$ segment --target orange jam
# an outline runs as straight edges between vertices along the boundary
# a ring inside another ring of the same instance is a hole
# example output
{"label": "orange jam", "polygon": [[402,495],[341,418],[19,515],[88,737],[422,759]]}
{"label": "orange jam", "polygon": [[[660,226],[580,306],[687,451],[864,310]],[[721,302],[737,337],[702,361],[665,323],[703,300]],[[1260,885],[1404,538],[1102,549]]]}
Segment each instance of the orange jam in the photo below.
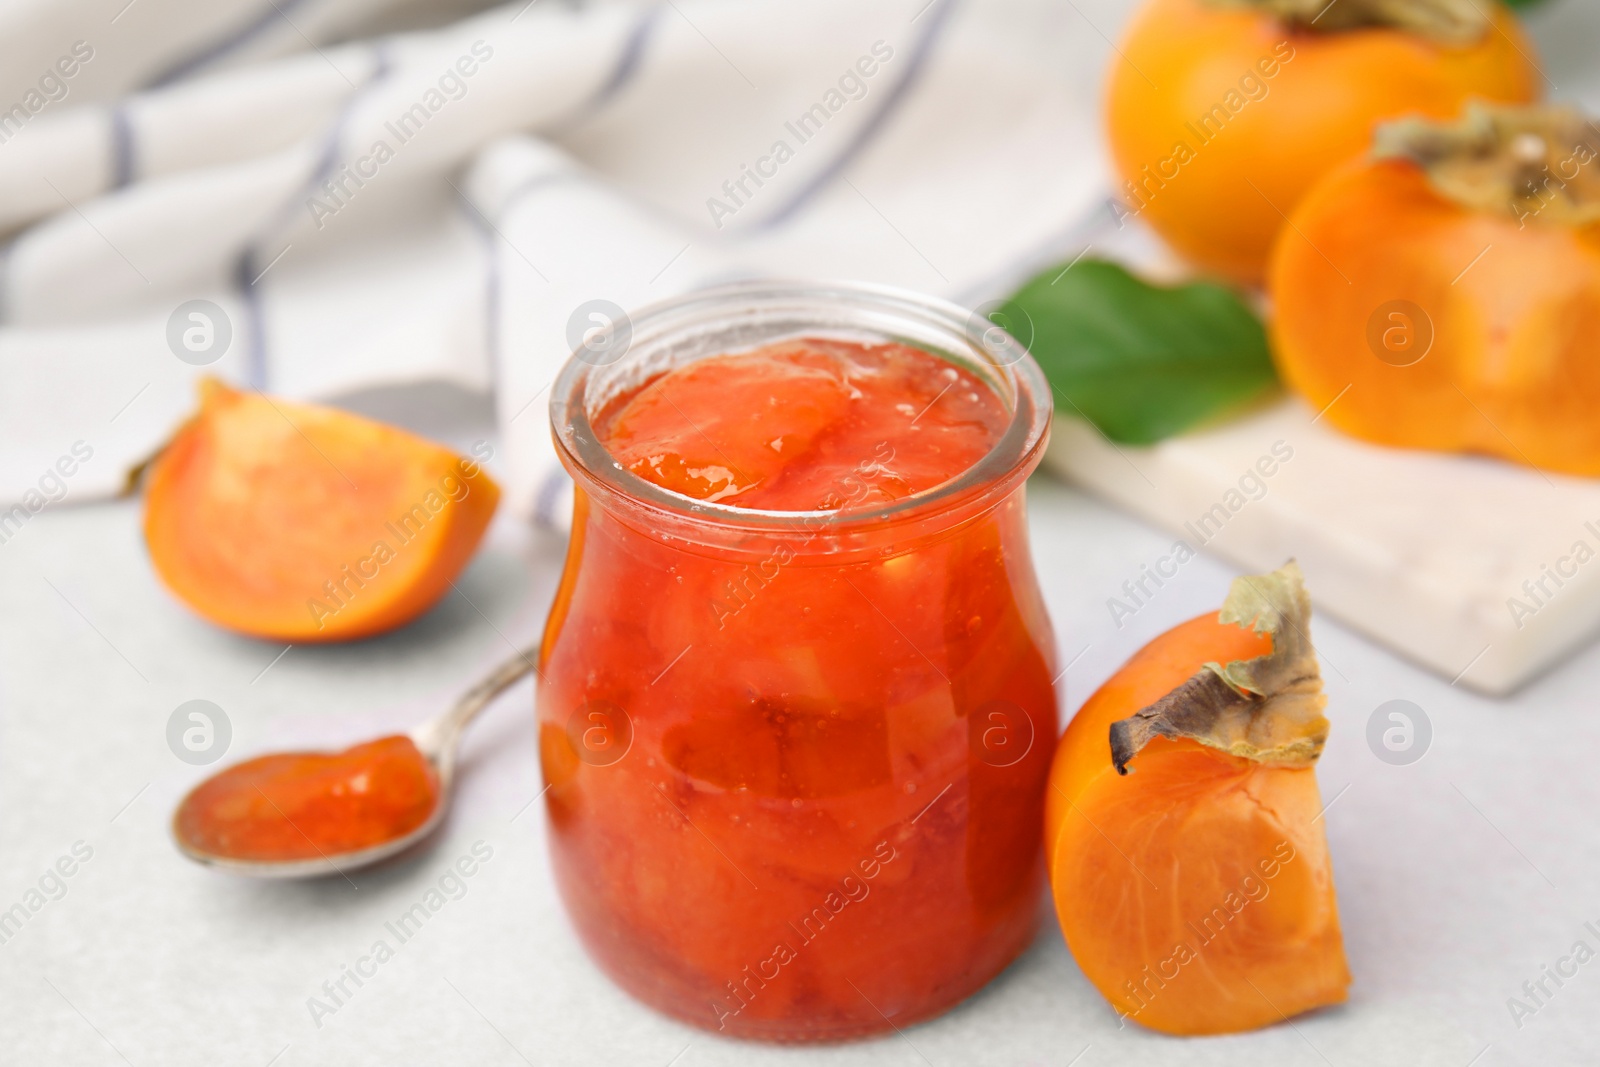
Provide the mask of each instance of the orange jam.
{"label": "orange jam", "polygon": [[1032,571],[1022,493],[1037,447],[948,500],[939,494],[994,453],[1018,414],[975,370],[908,343],[795,337],[660,369],[596,402],[590,440],[611,462],[580,455],[557,421],[557,438],[579,487],[567,566],[547,627],[538,703],[555,875],[577,929],[602,969],[641,1000],[692,1023],[732,1035],[788,1041],[840,1039],[905,1025],[947,1009],[987,983],[1031,941],[1040,912],[1043,791],[1057,732],[1052,636]]}
{"label": "orange jam", "polygon": [[858,483],[851,506],[894,500],[938,484],[967,469],[991,449],[1005,424],[1006,414],[996,394],[968,372],[908,346],[810,339],[777,344],[735,356],[712,357],[677,369],[618,399],[602,414],[597,428],[606,446],[633,474],[688,496],[745,507],[789,511],[837,510]]}
{"label": "orange jam", "polygon": [[441,799],[437,774],[408,736],[390,736],[336,753],[299,752],[262,756],[231,767],[201,783],[182,800],[174,819],[174,833],[191,850],[219,858],[263,862],[316,860],[371,847],[405,836],[428,820]]}

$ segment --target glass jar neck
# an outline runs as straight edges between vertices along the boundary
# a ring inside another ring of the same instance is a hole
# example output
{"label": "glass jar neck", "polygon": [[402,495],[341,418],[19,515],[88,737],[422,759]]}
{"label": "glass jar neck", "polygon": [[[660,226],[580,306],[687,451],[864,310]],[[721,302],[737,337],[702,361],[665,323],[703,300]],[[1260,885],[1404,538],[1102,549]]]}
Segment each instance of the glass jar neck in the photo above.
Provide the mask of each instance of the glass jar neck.
{"label": "glass jar neck", "polygon": [[[622,325],[627,341],[598,354],[580,347],[557,378],[550,408],[554,440],[561,458],[593,508],[653,538],[712,553],[765,556],[780,546],[800,557],[838,562],[901,553],[924,539],[945,535],[979,519],[1013,493],[1037,465],[1047,440],[1051,413],[1050,393],[1039,367],[1020,344],[986,319],[949,303],[891,288],[845,283],[748,282],[707,290],[645,309]],[[939,485],[891,502],[852,507],[850,501],[870,483],[882,454],[863,456],[854,471],[840,480],[837,509],[808,511],[769,511],[695,499],[654,484],[622,467],[599,439],[593,422],[609,403],[672,369],[697,360],[800,337],[828,337],[870,343],[894,342],[917,348],[969,371],[997,394],[1008,416],[1002,433],[990,451],[970,467]]]}

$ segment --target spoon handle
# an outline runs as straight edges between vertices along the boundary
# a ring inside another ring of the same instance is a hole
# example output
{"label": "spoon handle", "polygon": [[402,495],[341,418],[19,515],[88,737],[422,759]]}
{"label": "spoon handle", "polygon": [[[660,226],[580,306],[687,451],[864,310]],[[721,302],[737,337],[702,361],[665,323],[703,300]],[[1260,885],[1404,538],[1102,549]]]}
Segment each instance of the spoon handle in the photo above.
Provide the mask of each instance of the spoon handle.
{"label": "spoon handle", "polygon": [[519,651],[464,693],[450,710],[425,724],[412,735],[421,750],[439,753],[454,748],[455,741],[461,732],[495,697],[530,673],[537,673],[537,660],[542,646],[537,643]]}

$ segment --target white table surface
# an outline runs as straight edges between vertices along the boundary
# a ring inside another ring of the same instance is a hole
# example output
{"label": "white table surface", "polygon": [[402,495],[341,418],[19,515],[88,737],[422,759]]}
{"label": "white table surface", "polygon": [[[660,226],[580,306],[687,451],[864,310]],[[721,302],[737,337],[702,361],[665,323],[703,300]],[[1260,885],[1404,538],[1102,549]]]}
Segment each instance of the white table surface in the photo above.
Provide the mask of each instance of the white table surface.
{"label": "white table surface", "polygon": [[[340,742],[409,726],[538,630],[559,568],[560,546],[500,522],[453,595],[407,630],[357,645],[289,650],[217,632],[167,597],[148,568],[133,503],[45,511],[0,550],[0,910],[16,902],[79,840],[94,853],[0,953],[0,1063],[97,1065],[510,1064],[1049,1064],[1496,1065],[1594,1062],[1600,1004],[1600,961],[1590,962],[1518,1029],[1505,1002],[1580,939],[1599,949],[1600,852],[1593,829],[1600,649],[1591,647],[1511,699],[1496,702],[1451,687],[1323,618],[1314,627],[1331,697],[1332,738],[1319,767],[1347,948],[1355,979],[1349,1004],[1246,1036],[1181,1041],[1125,1026],[1080,975],[1050,918],[1030,951],[986,990],[945,1017],[881,1040],[824,1048],[780,1048],[730,1042],[670,1021],[629,1000],[590,965],[564,917],[549,874],[538,768],[530,686],[523,683],[486,713],[468,739],[456,812],[429,852],[391,867],[308,884],[262,884],[218,875],[179,858],[165,828],[175,800],[206,771],[179,762],[165,745],[165,721],[179,703],[199,696],[223,706],[234,728],[230,759],[277,746]],[[1150,636],[1221,601],[1232,572],[1202,556],[1119,630],[1105,605],[1124,579],[1168,547],[1169,538],[1055,482],[1036,477],[1030,496],[1037,562],[1063,655],[1066,713]],[[494,850],[460,899],[449,903],[335,1014],[314,1025],[307,1003],[480,839]],[[1364,741],[1368,714],[1391,697],[1416,701],[1434,724],[1430,751],[1410,767],[1381,763]]]}

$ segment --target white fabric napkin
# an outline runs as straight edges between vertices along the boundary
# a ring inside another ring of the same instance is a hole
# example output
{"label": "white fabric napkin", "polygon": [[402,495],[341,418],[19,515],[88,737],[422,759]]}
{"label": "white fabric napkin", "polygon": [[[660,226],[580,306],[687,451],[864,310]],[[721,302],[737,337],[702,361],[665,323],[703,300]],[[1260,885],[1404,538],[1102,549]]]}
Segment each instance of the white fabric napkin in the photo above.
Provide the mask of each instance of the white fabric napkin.
{"label": "white fabric napkin", "polygon": [[[375,37],[191,76],[101,104],[49,103],[0,144],[0,228],[14,232],[0,255],[0,500],[31,513],[63,499],[87,500],[116,490],[127,467],[157,447],[193,404],[195,377],[209,373],[291,398],[328,398],[375,386],[446,383],[495,394],[508,505],[522,515],[560,524],[562,494],[547,431],[548,384],[569,352],[568,319],[597,297],[630,309],[715,281],[755,274],[866,279],[975,302],[1070,245],[1096,211],[1104,182],[1096,107],[1105,41],[1096,28],[1119,25],[1124,0],[1061,6],[1049,0],[809,0],[691,0],[573,7],[519,0],[432,31]],[[51,25],[0,46],[0,62],[33,67],[73,53],[72,27]],[[99,85],[148,82],[152,71],[123,60]],[[384,6],[379,0],[344,0],[346,21]],[[73,76],[86,79],[103,57],[98,50]]]}

